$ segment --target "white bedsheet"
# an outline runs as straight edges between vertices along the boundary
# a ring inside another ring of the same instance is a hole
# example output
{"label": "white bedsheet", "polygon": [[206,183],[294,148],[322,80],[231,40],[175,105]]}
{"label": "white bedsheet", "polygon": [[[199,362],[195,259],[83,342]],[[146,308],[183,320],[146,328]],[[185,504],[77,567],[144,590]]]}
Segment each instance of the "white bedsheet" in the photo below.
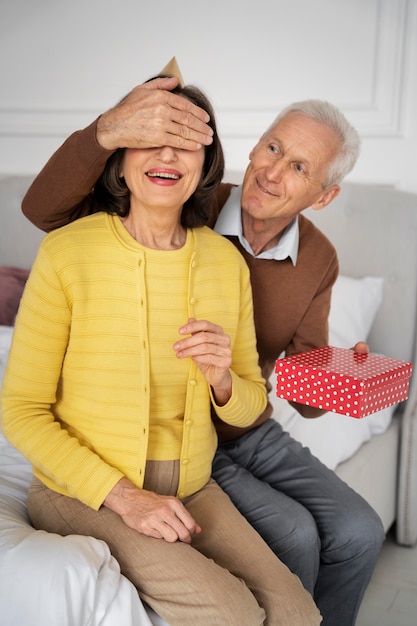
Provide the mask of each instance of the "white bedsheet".
{"label": "white bedsheet", "polygon": [[[149,609],[143,606],[134,587],[120,572],[119,566],[105,543],[92,537],[71,536],[65,537],[33,529],[29,523],[26,510],[26,493],[32,478],[31,466],[21,454],[13,448],[0,431],[0,622],[2,626],[160,626],[167,624]],[[0,326],[0,384],[2,378],[12,333],[12,328]]]}
{"label": "white bedsheet", "polygon": [[69,536],[65,537],[32,529],[28,521],[25,506],[27,489],[32,475],[30,464],[0,435],[0,612],[3,626],[98,626],[151,626],[152,623],[138,597],[136,590],[127,579],[120,574],[120,569],[105,543],[90,537]]}

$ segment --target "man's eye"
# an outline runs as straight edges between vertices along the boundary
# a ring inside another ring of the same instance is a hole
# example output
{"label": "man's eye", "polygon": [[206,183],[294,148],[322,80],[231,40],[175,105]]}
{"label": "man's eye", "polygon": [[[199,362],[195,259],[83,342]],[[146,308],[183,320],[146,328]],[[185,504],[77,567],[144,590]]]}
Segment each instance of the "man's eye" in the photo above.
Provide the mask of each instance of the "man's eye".
{"label": "man's eye", "polygon": [[269,144],[268,146],[268,150],[273,154],[278,154],[279,152],[279,147],[273,144]]}
{"label": "man's eye", "polygon": [[298,163],[294,165],[297,172],[298,173],[303,175],[307,172],[306,171],[303,165]]}

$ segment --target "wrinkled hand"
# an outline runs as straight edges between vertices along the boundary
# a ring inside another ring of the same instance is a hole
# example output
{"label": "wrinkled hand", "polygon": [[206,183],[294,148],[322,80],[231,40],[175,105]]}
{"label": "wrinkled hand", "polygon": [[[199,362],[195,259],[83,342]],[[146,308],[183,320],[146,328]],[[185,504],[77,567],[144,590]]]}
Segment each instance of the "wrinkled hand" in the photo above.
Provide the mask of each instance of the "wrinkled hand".
{"label": "wrinkled hand", "polygon": [[197,320],[191,317],[186,324],[178,330],[180,334],[189,336],[175,343],[173,347],[178,358],[191,358],[200,369],[208,383],[212,388],[217,403],[224,406],[230,398],[232,391],[232,381],[229,369],[232,363],[232,355],[230,338],[221,327],[206,320]]}
{"label": "wrinkled hand", "polygon": [[164,146],[169,146],[182,149],[197,150],[203,145],[208,145],[212,143],[213,130],[207,125],[210,116],[204,111],[185,98],[170,92],[178,83],[178,78],[158,78],[135,87],[120,103],[99,117],[97,128],[97,141],[104,149],[113,150],[120,148],[146,148]]}
{"label": "wrinkled hand", "polygon": [[201,529],[179,499],[172,496],[165,496],[146,490],[138,488],[126,478],[122,478],[116,485],[104,501],[104,505],[119,514],[127,526],[147,536],[162,539],[172,543],[179,540],[186,543],[191,543],[192,535],[200,533]]}

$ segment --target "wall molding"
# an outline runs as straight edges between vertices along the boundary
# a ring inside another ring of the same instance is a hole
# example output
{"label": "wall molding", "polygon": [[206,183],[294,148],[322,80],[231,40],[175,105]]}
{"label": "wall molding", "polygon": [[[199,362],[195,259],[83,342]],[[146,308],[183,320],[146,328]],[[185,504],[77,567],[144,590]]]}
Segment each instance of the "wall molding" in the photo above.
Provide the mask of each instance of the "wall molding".
{"label": "wall molding", "polygon": [[7,137],[45,137],[66,136],[73,131],[84,127],[91,123],[101,112],[96,110],[77,110],[53,109],[49,110],[43,109],[0,109],[0,135]]}
{"label": "wall molding", "polygon": [[[363,137],[403,137],[402,113],[404,109],[405,87],[405,71],[407,52],[410,43],[407,34],[408,23],[411,18],[411,0],[377,0],[377,18],[375,38],[376,43],[371,61],[372,65],[373,84],[368,101],[334,102],[344,113]],[[224,137],[233,139],[240,138],[257,138],[279,111],[286,103],[279,103],[277,107],[259,106],[256,111],[243,108],[220,108],[218,114]]]}
{"label": "wall molding", "polygon": [[[411,0],[377,0],[377,18],[374,49],[370,50],[372,66],[373,84],[370,93],[369,101],[336,102],[363,137],[402,137],[402,114],[406,88],[405,81],[405,65],[409,41],[407,35],[407,27],[411,12]],[[49,137],[66,136],[75,130],[86,126],[101,112],[96,110],[37,109],[27,108],[0,108],[0,136],[9,137]],[[256,139],[285,103],[279,103],[275,108],[261,103],[255,110],[243,107],[218,106],[217,117],[221,134],[224,139]]]}

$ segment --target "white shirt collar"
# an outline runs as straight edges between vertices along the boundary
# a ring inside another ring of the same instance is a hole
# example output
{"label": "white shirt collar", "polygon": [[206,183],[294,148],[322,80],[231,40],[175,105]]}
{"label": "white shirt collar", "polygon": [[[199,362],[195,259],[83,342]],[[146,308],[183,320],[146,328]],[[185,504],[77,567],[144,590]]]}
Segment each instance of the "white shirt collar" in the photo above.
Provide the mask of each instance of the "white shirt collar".
{"label": "white shirt collar", "polygon": [[237,236],[241,244],[249,254],[257,258],[283,260],[290,257],[294,266],[296,265],[298,253],[299,237],[298,217],[295,217],[284,230],[277,245],[274,247],[257,255],[255,255],[250,245],[245,238],[242,231],[241,210],[241,199],[242,187],[233,187],[229,197],[222,209],[214,227],[215,231],[225,236]]}

